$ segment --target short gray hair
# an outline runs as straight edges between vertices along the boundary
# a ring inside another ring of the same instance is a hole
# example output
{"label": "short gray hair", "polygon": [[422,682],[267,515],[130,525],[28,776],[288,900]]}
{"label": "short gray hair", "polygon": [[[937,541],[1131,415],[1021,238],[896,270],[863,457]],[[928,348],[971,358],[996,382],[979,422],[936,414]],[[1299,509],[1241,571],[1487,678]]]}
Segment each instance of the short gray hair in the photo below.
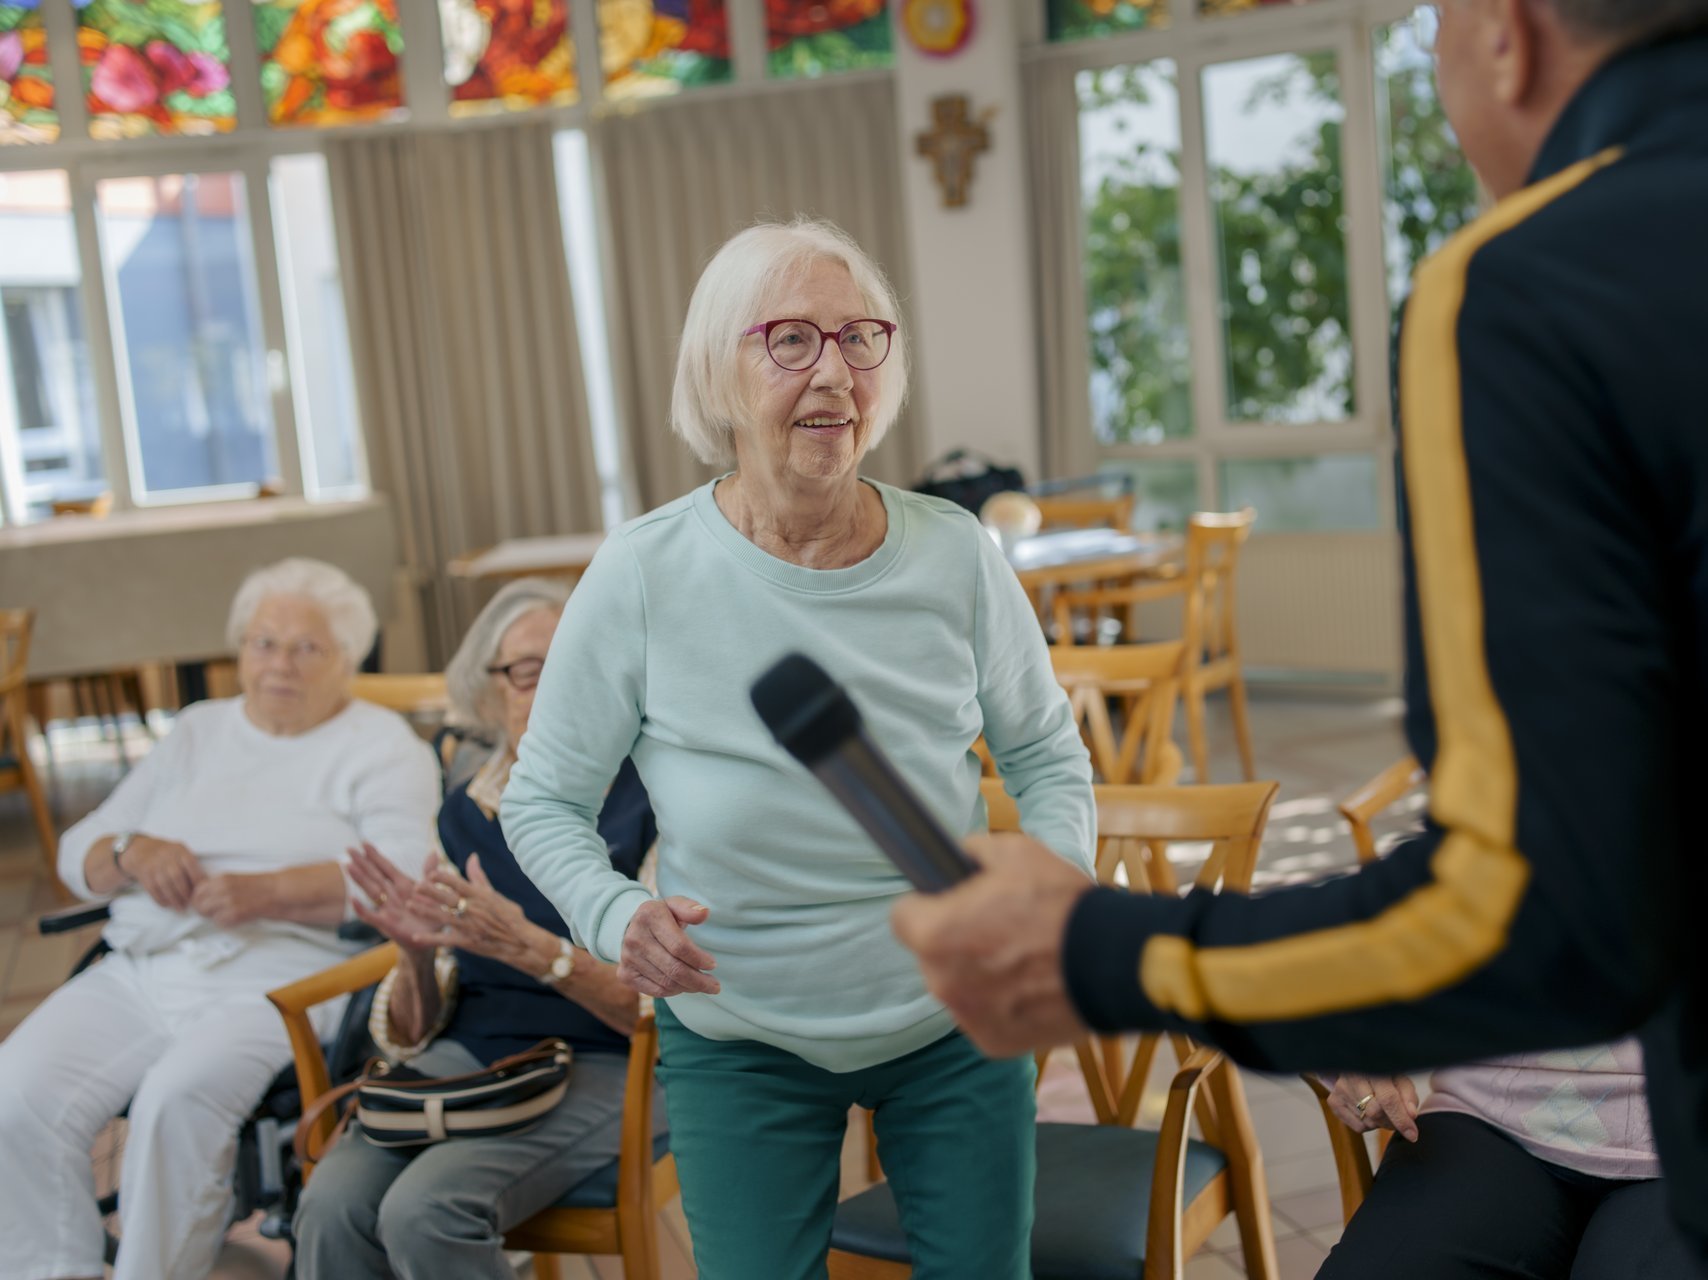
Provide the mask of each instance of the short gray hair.
{"label": "short gray hair", "polygon": [[570,590],[562,583],[540,578],[524,578],[507,583],[498,591],[477,616],[446,668],[447,695],[450,706],[450,722],[460,727],[473,729],[502,746],[504,719],[493,676],[486,671],[496,657],[505,634],[521,618],[538,610],[561,611],[568,599]]}
{"label": "short gray hair", "polygon": [[1708,0],[1549,0],[1563,23],[1573,31],[1588,37],[1611,39],[1626,44],[1666,34],[1708,27]]}
{"label": "short gray hair", "polygon": [[[829,260],[847,268],[871,318],[900,323],[899,300],[880,267],[846,232],[829,222],[801,217],[785,223],[761,223],[736,234],[722,246],[703,270],[690,301],[679,347],[671,410],[672,427],[701,462],[726,467],[734,462],[733,437],[748,412],[738,391],[737,353],[743,329],[765,318],[760,313],[769,301],[813,265]],[[875,448],[898,416],[908,391],[909,359],[905,330],[898,329],[881,370],[880,389],[872,411],[868,448]]]}
{"label": "short gray hair", "polygon": [[239,649],[254,614],[264,599],[283,596],[308,599],[321,610],[349,667],[354,670],[372,650],[378,631],[378,620],[369,594],[346,573],[331,563],[295,556],[249,573],[237,591],[228,617],[227,638],[233,650]]}

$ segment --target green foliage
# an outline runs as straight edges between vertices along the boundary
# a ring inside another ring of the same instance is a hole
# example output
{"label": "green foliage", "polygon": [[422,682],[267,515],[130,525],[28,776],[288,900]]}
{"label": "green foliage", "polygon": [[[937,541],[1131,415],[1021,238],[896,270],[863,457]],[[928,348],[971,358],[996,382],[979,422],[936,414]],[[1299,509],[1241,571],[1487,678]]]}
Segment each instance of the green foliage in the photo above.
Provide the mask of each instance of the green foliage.
{"label": "green foliage", "polygon": [[253,13],[257,47],[264,58],[270,58],[291,21],[295,5],[275,2],[254,5]]}
{"label": "green foliage", "polygon": [[781,47],[768,53],[767,70],[771,78],[807,78],[844,71],[890,67],[894,61],[890,23],[887,13],[879,13],[872,18],[841,30],[794,38]]}
{"label": "green foliage", "polygon": [[[1296,148],[1256,173],[1237,173],[1217,165],[1208,177],[1216,214],[1230,418],[1251,421],[1287,421],[1308,411],[1351,414],[1353,406],[1340,122],[1331,115],[1316,128],[1307,148]],[[1103,438],[1132,444],[1190,435],[1193,428],[1179,263],[1179,151],[1137,144],[1108,170],[1086,207],[1086,281],[1093,378]],[[1396,269],[1407,273],[1476,210],[1476,190],[1424,69],[1391,77],[1386,84],[1392,146],[1386,182]],[[1246,110],[1267,112],[1341,100],[1333,54],[1299,57],[1287,71],[1255,86]],[[1142,66],[1091,73],[1081,79],[1081,111],[1117,104],[1146,104],[1153,93],[1175,91],[1155,69]]]}
{"label": "green foliage", "polygon": [[217,4],[189,3],[184,0],[90,0],[80,11],[81,24],[106,35],[110,42],[142,48],[153,40],[164,40],[186,53],[199,52],[214,56],[225,62],[229,57],[222,14]]}
{"label": "green foliage", "polygon": [[730,59],[711,57],[693,52],[677,50],[666,50],[654,58],[635,64],[631,69],[632,74],[674,81],[684,87],[729,82],[732,74]]}
{"label": "green foliage", "polygon": [[24,27],[26,19],[36,15],[36,10],[0,3],[0,35]]}

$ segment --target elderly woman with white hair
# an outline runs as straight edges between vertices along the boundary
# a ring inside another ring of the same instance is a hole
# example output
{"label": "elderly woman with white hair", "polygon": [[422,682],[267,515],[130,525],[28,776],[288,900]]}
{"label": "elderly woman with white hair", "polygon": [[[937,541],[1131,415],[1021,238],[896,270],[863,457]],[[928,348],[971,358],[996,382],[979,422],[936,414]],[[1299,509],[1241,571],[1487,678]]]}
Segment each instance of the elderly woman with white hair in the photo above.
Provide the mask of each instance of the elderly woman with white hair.
{"label": "elderly woman with white hair", "polygon": [[[906,391],[907,351],[895,297],[879,269],[842,231],[821,222],[753,227],[730,240],[706,267],[689,305],[674,391],[673,424],[701,459],[733,470],[611,534],[571,598],[540,683],[536,714],[503,800],[503,827],[520,864],[570,921],[577,940],[659,1004],[661,1067],[685,1207],[701,1280],[787,1280],[824,1275],[846,1115],[854,1103],[874,1109],[881,1157],[896,1193],[916,1278],[1028,1276],[1035,1135],[1031,1060],[986,1061],[957,1030],[887,926],[890,908],[910,887],[863,833],[771,738],[749,704],[750,683],[785,651],[806,650],[854,694],[874,739],[953,832],[984,827],[975,739],[984,735],[1030,832],[1090,877],[1094,821],[1089,762],[1022,587],[974,518],[948,503],[861,479],[858,465],[894,421]],[[660,898],[611,870],[593,824],[605,785],[631,756],[658,810]]]}
{"label": "elderly woman with white hair", "polygon": [[[571,946],[565,921],[516,865],[495,816],[517,743],[528,728],[536,685],[568,591],[550,582],[523,580],[502,587],[477,618],[446,671],[454,718],[497,744],[474,778],[447,794],[438,819],[444,858],[432,853],[414,881],[370,848],[353,853],[351,875],[375,905],[357,913],[399,944],[402,958],[377,993],[369,1028],[387,1055],[430,1078],[466,1074],[555,1036],[576,1054],[567,1092],[549,1114],[525,1130],[409,1148],[383,1147],[367,1141],[359,1123],[317,1165],[295,1218],[300,1280],[481,1280],[507,1280],[515,1274],[503,1251],[503,1234],[617,1159],[629,1041],[640,1002],[613,969]],[[603,799],[597,830],[614,874],[634,877],[654,837],[653,811],[632,766],[626,766]]]}
{"label": "elderly woman with white hair", "polygon": [[[398,715],[351,699],[351,677],[378,632],[374,609],[362,589],[332,565],[295,558],[255,572],[240,587],[230,612],[229,639],[239,653],[240,697],[194,704],[180,712],[170,735],[124,778],[108,799],[62,836],[60,877],[79,898],[112,897],[107,956],[51,994],[0,1046],[0,1228],[6,1276],[20,1280],[102,1276],[104,1239],[89,1155],[98,1130],[128,1105],[128,1127],[119,1186],[120,1247],[114,1273],[121,1280],[191,1279],[209,1273],[227,1224],[237,1130],[291,1054],[282,1024],[264,994],[347,956],[336,928],[347,916],[346,849],[367,840],[415,861],[432,843],[438,772],[431,752]],[[319,1014],[328,1031],[338,1008]]]}

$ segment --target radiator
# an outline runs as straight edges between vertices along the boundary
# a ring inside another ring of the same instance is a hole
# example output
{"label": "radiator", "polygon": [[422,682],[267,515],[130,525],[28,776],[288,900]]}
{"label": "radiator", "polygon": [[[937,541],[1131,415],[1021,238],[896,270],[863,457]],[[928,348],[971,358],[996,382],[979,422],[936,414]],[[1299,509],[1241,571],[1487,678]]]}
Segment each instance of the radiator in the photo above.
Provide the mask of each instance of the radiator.
{"label": "radiator", "polygon": [[1399,681],[1402,664],[1401,578],[1397,535],[1390,531],[1253,535],[1243,549],[1239,568],[1238,599],[1240,640],[1245,669],[1252,672],[1268,671],[1380,677],[1386,684]]}

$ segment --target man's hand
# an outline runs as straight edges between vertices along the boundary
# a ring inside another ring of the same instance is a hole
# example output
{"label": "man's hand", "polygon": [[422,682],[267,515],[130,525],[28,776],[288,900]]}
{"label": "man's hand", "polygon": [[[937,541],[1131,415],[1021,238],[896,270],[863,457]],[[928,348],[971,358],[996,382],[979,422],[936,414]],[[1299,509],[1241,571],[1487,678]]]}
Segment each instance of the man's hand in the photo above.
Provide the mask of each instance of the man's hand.
{"label": "man's hand", "polygon": [[917,954],[929,989],[948,1006],[970,1039],[991,1056],[1009,1056],[1074,1040],[1086,1033],[1068,995],[1062,965],[1063,942],[1069,916],[1081,896],[1094,887],[1086,875],[1028,836],[1006,834],[968,838],[966,848],[983,869],[963,884],[943,894],[910,896],[896,905],[891,922],[899,939]]}
{"label": "man's hand", "polygon": [[178,912],[193,909],[192,899],[197,887],[207,880],[206,872],[193,852],[186,846],[177,842],[137,834],[117,861],[118,869],[134,881],[159,905]]}
{"label": "man's hand", "polygon": [[205,917],[221,928],[233,928],[263,917],[273,905],[272,876],[267,873],[254,874],[220,874],[207,877],[196,886],[189,903],[190,909]]}

